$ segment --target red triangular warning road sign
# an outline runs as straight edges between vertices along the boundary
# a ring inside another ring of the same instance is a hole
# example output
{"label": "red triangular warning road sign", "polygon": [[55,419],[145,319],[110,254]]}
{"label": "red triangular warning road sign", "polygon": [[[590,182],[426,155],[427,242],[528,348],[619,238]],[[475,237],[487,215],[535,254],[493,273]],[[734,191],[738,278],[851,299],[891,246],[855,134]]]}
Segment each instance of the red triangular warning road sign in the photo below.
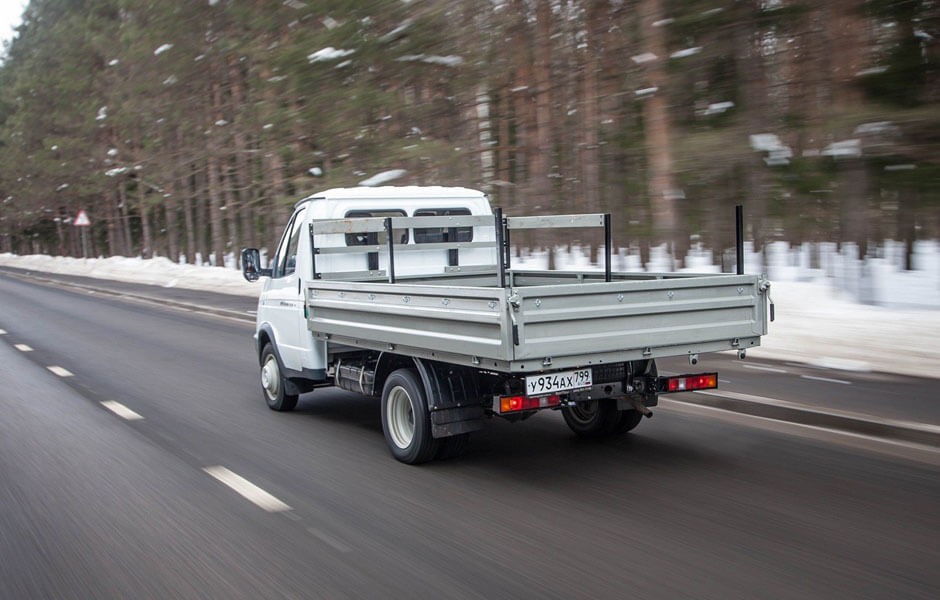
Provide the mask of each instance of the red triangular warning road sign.
{"label": "red triangular warning road sign", "polygon": [[91,225],[90,220],[85,210],[80,210],[73,223],[74,226],[84,226],[86,227]]}

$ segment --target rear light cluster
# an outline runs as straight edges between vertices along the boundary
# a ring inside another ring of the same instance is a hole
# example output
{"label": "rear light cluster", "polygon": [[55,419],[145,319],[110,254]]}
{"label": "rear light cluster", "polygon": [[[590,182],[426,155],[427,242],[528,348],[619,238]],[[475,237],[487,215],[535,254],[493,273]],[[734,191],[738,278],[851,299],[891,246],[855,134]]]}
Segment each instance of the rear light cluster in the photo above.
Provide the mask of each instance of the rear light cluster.
{"label": "rear light cluster", "polygon": [[518,396],[508,396],[500,397],[500,413],[528,410],[557,406],[561,403],[561,398],[557,395],[552,395],[532,398],[520,395]]}
{"label": "rear light cluster", "polygon": [[669,392],[676,392],[705,389],[713,389],[718,387],[718,378],[717,373],[707,373],[709,374],[687,375],[666,378],[662,391]]}

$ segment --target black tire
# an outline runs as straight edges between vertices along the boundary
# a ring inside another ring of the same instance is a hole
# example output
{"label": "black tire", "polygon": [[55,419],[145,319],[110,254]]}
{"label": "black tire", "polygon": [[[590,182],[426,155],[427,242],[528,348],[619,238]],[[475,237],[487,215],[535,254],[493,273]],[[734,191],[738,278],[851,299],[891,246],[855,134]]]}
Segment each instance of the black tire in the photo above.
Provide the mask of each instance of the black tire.
{"label": "black tire", "polygon": [[281,372],[280,364],[271,343],[267,343],[264,347],[261,354],[261,369],[262,391],[269,409],[281,412],[291,411],[296,407],[299,395],[285,393],[286,381]]}
{"label": "black tire", "polygon": [[446,460],[456,458],[463,454],[468,446],[470,433],[466,433],[439,439],[439,448],[435,458],[438,460]]}
{"label": "black tire", "polygon": [[401,462],[414,465],[432,460],[437,453],[440,445],[439,440],[432,437],[432,430],[424,387],[416,371],[412,369],[400,369],[395,371],[387,378],[383,388],[381,404],[383,430],[388,447],[393,456]]}
{"label": "black tire", "polygon": [[634,409],[629,409],[627,410],[619,411],[620,415],[617,423],[612,432],[613,435],[622,435],[634,429],[642,419],[643,415]]}
{"label": "black tire", "polygon": [[621,415],[617,409],[616,401],[610,398],[604,398],[584,402],[580,402],[571,407],[562,408],[562,413],[565,421],[571,430],[579,436],[585,438],[598,438],[610,435],[619,424]]}

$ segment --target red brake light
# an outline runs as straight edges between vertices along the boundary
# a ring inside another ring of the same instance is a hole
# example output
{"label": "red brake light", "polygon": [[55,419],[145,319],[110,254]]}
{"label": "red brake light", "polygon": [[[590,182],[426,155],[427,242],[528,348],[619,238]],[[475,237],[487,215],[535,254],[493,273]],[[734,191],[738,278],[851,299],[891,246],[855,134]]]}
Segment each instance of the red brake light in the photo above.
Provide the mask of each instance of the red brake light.
{"label": "red brake light", "polygon": [[532,410],[542,408],[557,406],[561,404],[561,398],[558,394],[538,397],[512,396],[500,397],[500,413],[504,413],[525,410]]}
{"label": "red brake light", "polygon": [[714,389],[718,387],[717,373],[707,373],[709,374],[687,375],[667,378],[665,381],[664,391],[669,392],[676,392],[705,389]]}

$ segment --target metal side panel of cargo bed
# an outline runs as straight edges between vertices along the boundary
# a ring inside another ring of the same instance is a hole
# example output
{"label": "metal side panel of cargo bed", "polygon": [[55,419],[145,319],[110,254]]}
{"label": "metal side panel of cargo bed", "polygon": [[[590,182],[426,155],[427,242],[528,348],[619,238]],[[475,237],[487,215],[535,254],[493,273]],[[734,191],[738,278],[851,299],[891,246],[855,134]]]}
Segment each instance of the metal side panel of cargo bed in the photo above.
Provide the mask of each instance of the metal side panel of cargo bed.
{"label": "metal side panel of cargo bed", "polygon": [[317,281],[307,284],[308,328],[317,336],[357,347],[394,352],[460,364],[479,365],[505,370],[512,359],[513,345],[507,310],[508,290],[499,288],[410,284],[394,284],[379,282]]}
{"label": "metal side panel of cargo bed", "polygon": [[767,330],[767,318],[761,279],[754,275],[704,275],[657,279],[542,285],[520,285],[510,288],[371,282],[314,281],[307,285],[308,327],[316,336],[349,345],[504,371],[521,372],[698,353],[755,347]]}
{"label": "metal side panel of cargo bed", "polygon": [[641,358],[746,348],[759,345],[759,337],[767,332],[766,306],[759,277],[752,275],[703,275],[691,277],[566,285],[517,287],[509,301],[519,307],[513,311],[513,319],[518,328],[518,344],[514,349],[514,361],[536,361],[558,367]]}

